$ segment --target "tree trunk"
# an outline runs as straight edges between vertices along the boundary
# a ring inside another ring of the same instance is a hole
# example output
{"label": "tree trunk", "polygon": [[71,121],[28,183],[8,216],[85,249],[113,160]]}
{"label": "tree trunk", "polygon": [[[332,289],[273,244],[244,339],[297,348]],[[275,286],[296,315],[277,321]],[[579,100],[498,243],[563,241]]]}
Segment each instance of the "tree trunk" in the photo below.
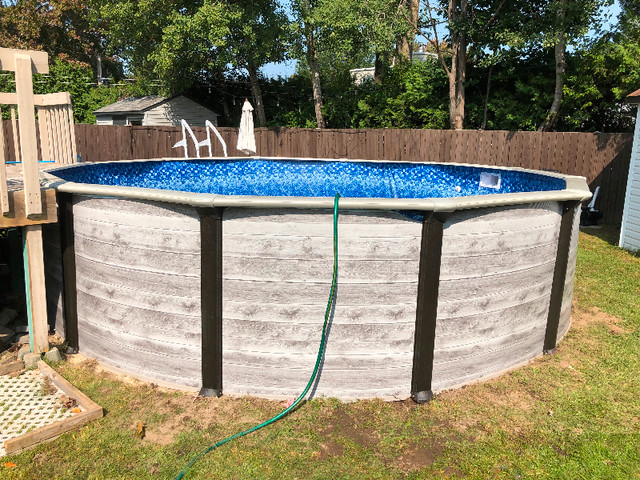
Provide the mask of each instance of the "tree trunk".
{"label": "tree trunk", "polygon": [[[448,74],[449,82],[450,106],[450,121],[451,129],[458,130],[463,129],[463,125],[465,114],[465,88],[467,56],[467,41],[466,34],[459,31],[452,31],[450,35],[452,52],[451,69]],[[467,0],[461,0],[458,8],[457,0],[449,0],[448,16],[450,25],[458,19],[467,16],[468,10],[468,5]]]}
{"label": "tree trunk", "polygon": [[382,81],[383,59],[382,54],[378,52],[375,53],[374,68],[374,83],[379,85]]}
{"label": "tree trunk", "polygon": [[561,0],[562,9],[559,15],[559,24],[555,49],[555,88],[553,101],[549,111],[544,121],[538,128],[539,131],[550,131],[554,129],[557,122],[557,119],[563,97],[563,91],[566,68],[566,42],[564,25],[564,19],[566,15],[566,11],[568,0]]}
{"label": "tree trunk", "polygon": [[419,0],[403,0],[400,4],[399,9],[401,9],[403,14],[406,18],[408,25],[406,33],[398,38],[396,44],[396,52],[399,60],[411,61],[414,45],[415,35],[418,28],[419,4]]}
{"label": "tree trunk", "polygon": [[316,119],[317,127],[321,129],[325,128],[325,124],[322,111],[323,105],[321,84],[319,72],[315,33],[312,27],[305,22],[307,55],[307,58],[310,70],[313,93],[314,107]]}
{"label": "tree trunk", "polygon": [[232,124],[231,120],[232,116],[228,101],[226,97],[222,95],[222,102],[223,112],[224,124],[226,125],[218,125],[221,126],[227,126]]}
{"label": "tree trunk", "polygon": [[257,69],[250,61],[247,68],[248,69],[249,75],[250,84],[251,88],[258,119],[258,125],[262,127],[266,126],[266,119],[259,81]]}
{"label": "tree trunk", "polygon": [[488,102],[490,93],[492,74],[493,69],[494,65],[492,64],[489,68],[488,77],[486,87],[486,92],[484,102],[483,114],[483,118],[482,123],[479,130],[485,130],[487,122]]}

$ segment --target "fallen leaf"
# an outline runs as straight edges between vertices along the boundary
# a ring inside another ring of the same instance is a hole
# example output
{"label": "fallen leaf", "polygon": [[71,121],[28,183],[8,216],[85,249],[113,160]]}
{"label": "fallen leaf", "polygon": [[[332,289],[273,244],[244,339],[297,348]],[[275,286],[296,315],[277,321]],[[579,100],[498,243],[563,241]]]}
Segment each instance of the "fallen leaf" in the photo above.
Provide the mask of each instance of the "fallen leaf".
{"label": "fallen leaf", "polygon": [[146,426],[143,422],[139,421],[138,421],[136,425],[136,429],[135,431],[136,435],[139,439],[143,439],[145,435],[145,430]]}
{"label": "fallen leaf", "polygon": [[4,467],[9,468],[14,468],[18,466],[15,463],[11,462],[6,462],[5,464],[4,462]]}
{"label": "fallen leaf", "polygon": [[73,408],[72,411],[72,413],[81,413],[81,409],[79,408]]}

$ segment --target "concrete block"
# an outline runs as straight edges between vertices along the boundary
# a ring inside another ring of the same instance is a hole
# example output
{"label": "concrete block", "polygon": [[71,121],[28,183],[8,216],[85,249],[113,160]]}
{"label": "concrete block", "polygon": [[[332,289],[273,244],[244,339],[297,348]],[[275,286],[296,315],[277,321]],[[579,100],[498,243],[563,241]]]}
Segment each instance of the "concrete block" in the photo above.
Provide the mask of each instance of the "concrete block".
{"label": "concrete block", "polygon": [[24,345],[19,349],[18,354],[18,358],[22,360],[25,355],[29,353],[30,353],[30,346],[28,345]]}
{"label": "concrete block", "polygon": [[26,368],[34,367],[41,358],[40,354],[34,353],[27,353],[23,358],[24,363]]}
{"label": "concrete block", "polygon": [[53,363],[57,363],[63,360],[60,353],[57,347],[52,348],[52,349],[45,353],[45,359]]}

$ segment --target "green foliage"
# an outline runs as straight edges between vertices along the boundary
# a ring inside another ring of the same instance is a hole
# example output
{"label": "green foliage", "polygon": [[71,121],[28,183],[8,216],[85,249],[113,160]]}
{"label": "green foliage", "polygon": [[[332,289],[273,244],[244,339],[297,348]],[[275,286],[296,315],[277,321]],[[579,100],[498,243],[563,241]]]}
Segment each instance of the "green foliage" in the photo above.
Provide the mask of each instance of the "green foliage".
{"label": "green foliage", "polygon": [[356,89],[359,93],[357,107],[354,112],[351,127],[366,128],[447,128],[449,119],[448,114],[448,86],[446,77],[439,65],[432,61],[420,62],[391,69],[384,75],[382,83],[366,82]]}
{"label": "green foliage", "polygon": [[[112,86],[106,85],[97,86],[93,78],[93,74],[90,66],[84,63],[68,59],[63,54],[54,58],[50,65],[48,74],[33,74],[34,93],[39,94],[62,92],[70,92],[74,114],[75,123],[95,123],[95,117],[92,112],[97,109],[125,97],[134,96],[141,92],[136,85],[116,85]],[[5,72],[0,77],[0,92],[15,92],[15,83],[13,74]],[[3,119],[9,119],[9,109],[3,109]]]}
{"label": "green foliage", "polygon": [[[186,93],[226,116],[221,123],[236,126],[239,109],[230,101],[253,95],[246,75],[268,62],[297,57],[299,74],[287,79],[269,80],[253,75],[250,80],[262,90],[267,122],[269,126],[316,127],[304,38],[312,30],[316,42],[326,125],[335,128],[449,128],[448,79],[439,63],[391,65],[396,39],[407,31],[407,19],[398,3],[387,0],[292,0],[286,10],[277,0],[257,0],[253,2],[222,2],[218,0],[51,0],[45,9],[32,0],[16,0],[0,4],[0,45],[27,48],[45,48],[51,55],[51,74],[34,78],[36,92],[71,91],[77,122],[94,122],[93,110],[127,96]],[[567,1],[563,0],[512,1],[480,0],[472,4],[470,15],[458,15],[448,25],[450,37],[440,38],[442,49],[449,49],[452,33],[465,33],[469,52],[466,74],[466,128],[480,128],[483,124],[489,71],[492,77],[486,110],[486,129],[533,130],[544,120],[553,99],[555,65],[553,47],[560,30],[566,33],[569,46],[566,78],[557,129],[573,131],[628,131],[632,122],[622,98],[640,86],[640,9],[634,0],[622,0],[617,27],[602,34],[598,9],[610,4],[610,0]],[[348,70],[373,65],[376,58],[382,71],[381,82],[355,85]],[[100,54],[105,73],[119,83],[123,69],[130,77],[125,85],[95,85],[96,56]],[[13,74],[0,73],[0,91],[14,91]],[[432,0],[431,5],[446,9],[448,1]],[[421,26],[428,35],[424,12]],[[304,32],[303,17],[311,30]],[[564,19],[558,12],[566,7]]]}
{"label": "green foliage", "polygon": [[64,54],[75,60],[89,62],[95,53],[99,49],[100,37],[98,33],[92,26],[94,21],[91,0],[50,0],[46,2],[41,2],[33,0],[17,0],[0,4],[0,45],[6,48],[14,48],[44,50],[53,55]]}
{"label": "green foliage", "polygon": [[62,56],[55,57],[50,63],[49,74],[44,75],[34,74],[34,93],[42,94],[68,91],[71,95],[75,121],[81,123],[85,122],[87,116],[90,112],[91,105],[87,102],[86,98],[91,89],[94,82],[92,71],[87,64],[67,59]]}

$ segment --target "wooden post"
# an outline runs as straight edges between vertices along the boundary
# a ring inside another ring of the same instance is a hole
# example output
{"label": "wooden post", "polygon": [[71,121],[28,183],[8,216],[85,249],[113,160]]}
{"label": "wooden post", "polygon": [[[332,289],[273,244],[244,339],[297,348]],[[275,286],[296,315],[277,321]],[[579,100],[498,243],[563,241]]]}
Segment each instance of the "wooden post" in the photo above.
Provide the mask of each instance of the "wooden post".
{"label": "wooden post", "polygon": [[18,113],[20,124],[19,133],[26,209],[27,217],[42,214],[41,191],[39,177],[37,143],[32,77],[32,64],[31,57],[27,54],[15,54],[15,63],[16,92],[18,99]]}
{"label": "wooden post", "polygon": [[18,135],[18,127],[16,115],[16,109],[15,105],[11,105],[10,108],[11,119],[12,133],[14,148],[14,161],[20,162],[20,145]]}
{"label": "wooden post", "polygon": [[41,155],[41,160],[48,161],[52,159],[50,133],[48,107],[37,106],[38,120],[38,126]]}
{"label": "wooden post", "polygon": [[49,351],[45,283],[42,232],[42,224],[23,226],[23,251],[25,266],[25,282],[31,351],[37,353]]}
{"label": "wooden post", "polygon": [[575,209],[582,202],[576,201],[566,201],[562,203],[562,214],[558,241],[556,259],[552,283],[547,323],[543,348],[543,354],[552,354],[556,351],[558,329],[564,293],[570,246],[571,237],[574,221]]}
{"label": "wooden post", "polygon": [[1,109],[0,111],[0,215],[4,215],[10,212],[8,193],[7,178],[6,165],[5,165],[7,154],[6,156],[7,151],[5,143],[4,128],[3,122],[1,116]]}
{"label": "wooden post", "polygon": [[443,232],[443,226],[448,214],[444,213],[424,212],[418,282],[418,288],[412,377],[411,386],[411,398],[417,403],[425,403],[433,399],[432,382],[435,339],[441,259]]}
{"label": "wooden post", "polygon": [[223,208],[197,208],[200,219],[201,243],[201,286],[202,372],[202,387],[200,391],[201,396],[222,396],[222,390],[222,293],[222,222]]}

